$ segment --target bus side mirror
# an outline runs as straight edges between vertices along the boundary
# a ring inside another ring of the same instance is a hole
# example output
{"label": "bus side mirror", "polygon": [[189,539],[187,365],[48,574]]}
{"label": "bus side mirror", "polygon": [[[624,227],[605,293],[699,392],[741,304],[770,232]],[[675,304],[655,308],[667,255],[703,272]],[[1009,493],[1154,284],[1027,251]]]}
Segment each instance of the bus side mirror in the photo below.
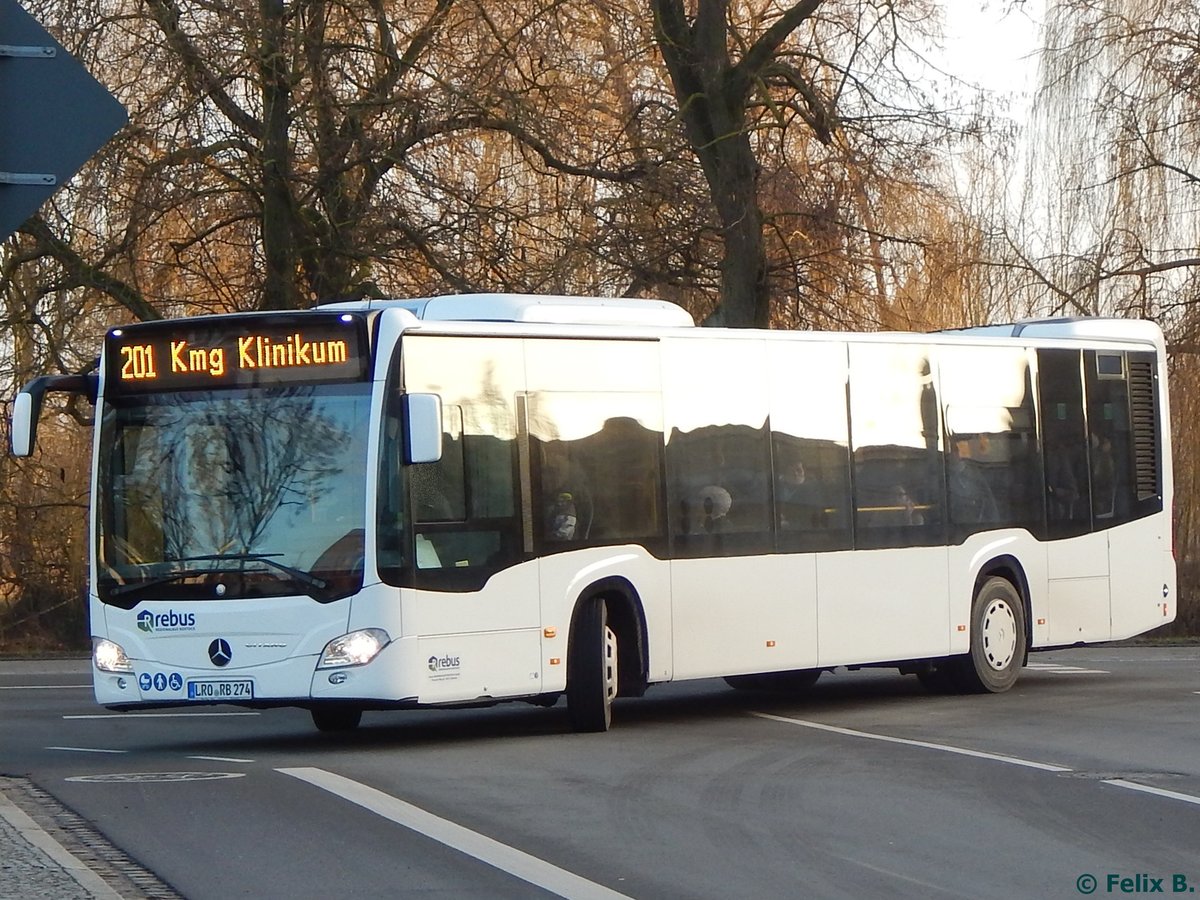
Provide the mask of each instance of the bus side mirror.
{"label": "bus side mirror", "polygon": [[410,393],[402,396],[402,419],[404,430],[404,460],[405,464],[432,463],[441,460],[443,431],[441,398],[438,394]]}
{"label": "bus side mirror", "polygon": [[11,432],[11,448],[14,456],[27,457],[32,455],[36,442],[37,427],[44,397],[47,392],[53,391],[79,394],[95,405],[98,393],[98,377],[94,374],[52,375],[35,378],[24,386],[14,401]]}
{"label": "bus side mirror", "polygon": [[15,399],[13,409],[11,429],[11,444],[13,456],[22,457],[31,456],[36,442],[36,430],[39,411],[34,407],[40,405],[35,402],[34,395],[22,390]]}

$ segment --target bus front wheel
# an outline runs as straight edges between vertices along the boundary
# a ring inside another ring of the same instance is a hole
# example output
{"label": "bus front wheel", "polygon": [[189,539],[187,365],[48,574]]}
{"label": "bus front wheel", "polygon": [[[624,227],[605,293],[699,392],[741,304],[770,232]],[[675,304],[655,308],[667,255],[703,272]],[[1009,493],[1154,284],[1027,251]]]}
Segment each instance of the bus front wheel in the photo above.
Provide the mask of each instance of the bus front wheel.
{"label": "bus front wheel", "polygon": [[618,690],[618,657],[617,636],[609,626],[606,602],[601,596],[589,599],[580,611],[572,634],[568,662],[567,701],[569,714],[573,730],[577,732],[605,732],[611,725],[612,704]]}
{"label": "bus front wheel", "polygon": [[1024,661],[1026,642],[1026,627],[1023,602],[1019,592],[1006,578],[990,576],[978,589],[972,605],[970,653],[959,660],[958,680],[965,691],[985,693],[1005,692],[1015,684]]}

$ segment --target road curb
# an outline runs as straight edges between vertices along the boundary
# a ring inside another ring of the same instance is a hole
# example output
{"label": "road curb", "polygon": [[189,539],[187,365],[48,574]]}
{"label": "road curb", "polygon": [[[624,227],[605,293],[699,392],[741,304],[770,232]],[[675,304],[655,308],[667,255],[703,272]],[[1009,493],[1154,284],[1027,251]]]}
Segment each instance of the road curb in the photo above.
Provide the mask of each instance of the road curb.
{"label": "road curb", "polygon": [[[26,813],[11,801],[4,790],[5,784],[0,781],[0,816],[12,829],[0,829],[0,842],[3,846],[1,856],[9,867],[21,860],[28,871],[43,871],[51,874],[47,880],[55,882],[55,893],[62,896],[53,873],[58,871],[74,880],[82,891],[81,896],[98,900],[121,900],[121,895],[115,891],[99,876],[58,842]],[[39,891],[36,885],[28,885],[22,890],[29,890],[32,897]]]}

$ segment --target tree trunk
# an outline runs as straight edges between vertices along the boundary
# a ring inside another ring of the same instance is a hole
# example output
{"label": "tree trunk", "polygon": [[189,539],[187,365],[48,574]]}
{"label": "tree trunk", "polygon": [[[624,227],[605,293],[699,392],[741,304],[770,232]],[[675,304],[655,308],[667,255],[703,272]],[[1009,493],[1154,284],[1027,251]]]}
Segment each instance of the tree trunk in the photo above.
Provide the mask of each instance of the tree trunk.
{"label": "tree trunk", "polygon": [[265,267],[262,309],[291,309],[299,306],[296,284],[296,254],[292,219],[294,211],[289,180],[291,172],[291,150],[289,136],[291,89],[284,47],[284,0],[259,0],[263,26],[260,57],[263,103],[263,126],[261,171],[263,183],[262,243]]}

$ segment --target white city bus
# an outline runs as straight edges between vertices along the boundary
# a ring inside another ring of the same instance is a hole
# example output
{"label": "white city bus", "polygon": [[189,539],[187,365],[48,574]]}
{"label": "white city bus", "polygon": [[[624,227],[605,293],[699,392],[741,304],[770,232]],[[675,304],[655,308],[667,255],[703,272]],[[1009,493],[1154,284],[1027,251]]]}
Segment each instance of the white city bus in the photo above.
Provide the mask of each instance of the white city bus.
{"label": "white city bus", "polygon": [[575,730],[607,730],[614,696],[640,696],[650,684],[718,676],[739,688],[803,688],[834,666],[892,665],[938,689],[999,692],[1012,687],[1031,650],[1131,637],[1175,618],[1165,347],[1152,322],[1096,319],[1050,320],[937,334],[841,334],[695,328],[681,308],[655,301],[470,294],[136,324],[109,331],[97,374],[35,379],[14,407],[14,453],[29,455],[45,391],[82,391],[96,403],[90,594],[95,699],[113,710],[210,703],[307,707],[321,730],[354,728],[364,709],[485,705],[512,699],[550,705],[564,696]]}

